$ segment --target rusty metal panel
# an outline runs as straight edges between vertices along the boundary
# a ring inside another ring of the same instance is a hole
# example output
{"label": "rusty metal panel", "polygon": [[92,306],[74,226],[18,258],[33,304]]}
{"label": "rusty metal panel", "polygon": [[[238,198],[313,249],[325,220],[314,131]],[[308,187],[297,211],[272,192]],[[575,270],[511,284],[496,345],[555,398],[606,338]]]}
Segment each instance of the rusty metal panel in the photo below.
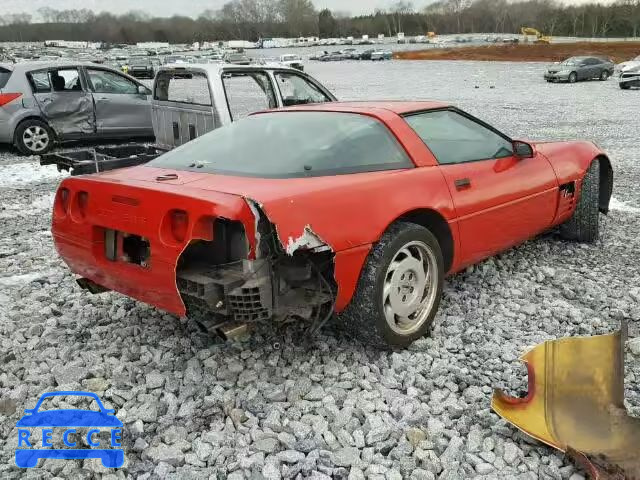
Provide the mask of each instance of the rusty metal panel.
{"label": "rusty metal panel", "polygon": [[492,407],[499,415],[529,435],[553,447],[566,452],[595,479],[640,479],[640,419],[628,416],[624,403],[624,344],[626,337],[626,323],[621,330],[612,334],[589,337],[573,337],[550,341],[540,344],[524,354],[520,359],[527,364],[529,389],[527,396],[523,398],[513,398],[498,390],[494,392]]}

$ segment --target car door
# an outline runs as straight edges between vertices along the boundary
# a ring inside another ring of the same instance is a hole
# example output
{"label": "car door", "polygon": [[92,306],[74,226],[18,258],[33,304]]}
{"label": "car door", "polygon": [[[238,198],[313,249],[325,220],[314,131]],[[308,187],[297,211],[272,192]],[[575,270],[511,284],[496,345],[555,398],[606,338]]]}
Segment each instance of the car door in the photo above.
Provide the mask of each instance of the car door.
{"label": "car door", "polygon": [[422,139],[438,161],[443,175],[451,193],[458,220],[461,248],[461,262],[466,265],[471,264],[525,240],[549,227],[553,220],[557,209],[558,195],[558,183],[555,173],[547,159],[541,155],[535,154],[529,158],[521,158],[514,154],[512,141],[487,125],[474,118],[455,109],[445,109],[409,115],[405,119]]}
{"label": "car door", "polygon": [[28,72],[27,76],[37,103],[43,117],[53,129],[60,139],[75,138],[95,134],[95,124],[93,100],[80,74],[79,68],[74,66],[64,66]]}
{"label": "car door", "polygon": [[586,66],[585,71],[586,69],[585,79],[592,79],[600,76],[601,70],[602,65],[600,60],[595,58],[589,58],[585,60]]}
{"label": "car door", "polygon": [[151,115],[150,90],[142,85],[117,72],[101,68],[87,67],[86,72],[87,82],[93,97],[95,108],[95,114],[97,134],[104,137],[119,136],[153,136],[153,131]]}

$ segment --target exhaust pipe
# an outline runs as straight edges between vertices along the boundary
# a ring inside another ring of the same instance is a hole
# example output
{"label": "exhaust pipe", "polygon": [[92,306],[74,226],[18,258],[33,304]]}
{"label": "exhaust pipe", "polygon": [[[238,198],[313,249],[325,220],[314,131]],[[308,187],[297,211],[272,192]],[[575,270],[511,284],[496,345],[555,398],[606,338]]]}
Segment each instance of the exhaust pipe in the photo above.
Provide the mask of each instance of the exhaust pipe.
{"label": "exhaust pipe", "polygon": [[91,293],[95,294],[103,293],[111,290],[98,284],[89,279],[85,278],[78,278],[76,281],[77,283],[82,289],[87,290]]}
{"label": "exhaust pipe", "polygon": [[240,337],[246,335],[249,331],[249,326],[246,324],[238,324],[234,323],[232,324],[224,325],[217,329],[217,333],[222,339],[226,341]]}

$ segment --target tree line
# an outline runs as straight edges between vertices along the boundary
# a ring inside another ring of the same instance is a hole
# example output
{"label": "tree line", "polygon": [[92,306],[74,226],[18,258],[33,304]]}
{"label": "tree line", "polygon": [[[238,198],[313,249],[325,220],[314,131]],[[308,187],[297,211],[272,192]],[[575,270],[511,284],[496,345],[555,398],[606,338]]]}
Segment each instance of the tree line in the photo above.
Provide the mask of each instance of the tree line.
{"label": "tree line", "polygon": [[519,33],[522,26],[533,27],[548,35],[586,37],[640,37],[640,0],[618,0],[610,4],[591,3],[580,5],[565,5],[552,0],[529,0],[514,2],[506,0],[439,0],[421,9],[416,9],[410,1],[399,1],[387,10],[378,9],[368,15],[350,16],[324,9],[318,12],[311,0],[231,0],[218,10],[206,10],[195,18],[183,16],[156,18],[145,12],[132,11],[120,16],[105,12],[97,13],[87,9],[73,10],[40,9],[35,13],[7,14],[0,17],[0,41],[25,41],[68,40],[116,43],[133,43],[147,41],[182,43],[201,41],[241,39],[255,41],[262,38],[317,36],[324,38],[383,34],[389,37],[403,31],[407,36],[424,35],[429,31],[441,34],[476,33]]}

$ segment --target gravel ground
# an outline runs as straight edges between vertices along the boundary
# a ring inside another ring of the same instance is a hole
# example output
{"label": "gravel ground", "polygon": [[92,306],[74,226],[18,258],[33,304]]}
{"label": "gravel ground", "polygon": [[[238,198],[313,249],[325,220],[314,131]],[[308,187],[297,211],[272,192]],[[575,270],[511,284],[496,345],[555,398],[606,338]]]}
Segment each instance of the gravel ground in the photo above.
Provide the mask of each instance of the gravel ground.
{"label": "gravel ground", "polygon": [[[18,156],[4,148],[0,153],[0,478],[258,478],[495,479],[582,479],[563,455],[530,440],[490,411],[491,387],[501,387],[515,394],[526,389],[526,370],[516,359],[527,347],[557,337],[607,333],[616,329],[623,318],[630,320],[630,336],[638,336],[640,288],[640,193],[636,183],[640,173],[638,91],[620,91],[615,81],[554,85],[542,81],[543,64],[454,62],[394,62],[310,64],[307,69],[341,98],[427,98],[448,100],[515,136],[536,139],[592,139],[611,154],[616,176],[615,199],[601,242],[596,245],[571,244],[547,234],[448,279],[432,337],[419,340],[409,350],[385,354],[350,341],[328,327],[314,339],[302,341],[294,329],[273,333],[263,328],[245,342],[224,344],[202,337],[192,323],[113,293],[94,296],[81,292],[63,263],[56,256],[49,231],[51,198],[60,176],[52,167],[36,167],[36,160]],[[107,471],[97,460],[73,461],[48,460],[28,472],[12,465],[17,438],[16,421],[47,390],[95,390],[124,423],[125,467]],[[627,352],[626,400],[631,413],[640,416],[639,358]],[[628,347],[640,355],[639,343]]]}

